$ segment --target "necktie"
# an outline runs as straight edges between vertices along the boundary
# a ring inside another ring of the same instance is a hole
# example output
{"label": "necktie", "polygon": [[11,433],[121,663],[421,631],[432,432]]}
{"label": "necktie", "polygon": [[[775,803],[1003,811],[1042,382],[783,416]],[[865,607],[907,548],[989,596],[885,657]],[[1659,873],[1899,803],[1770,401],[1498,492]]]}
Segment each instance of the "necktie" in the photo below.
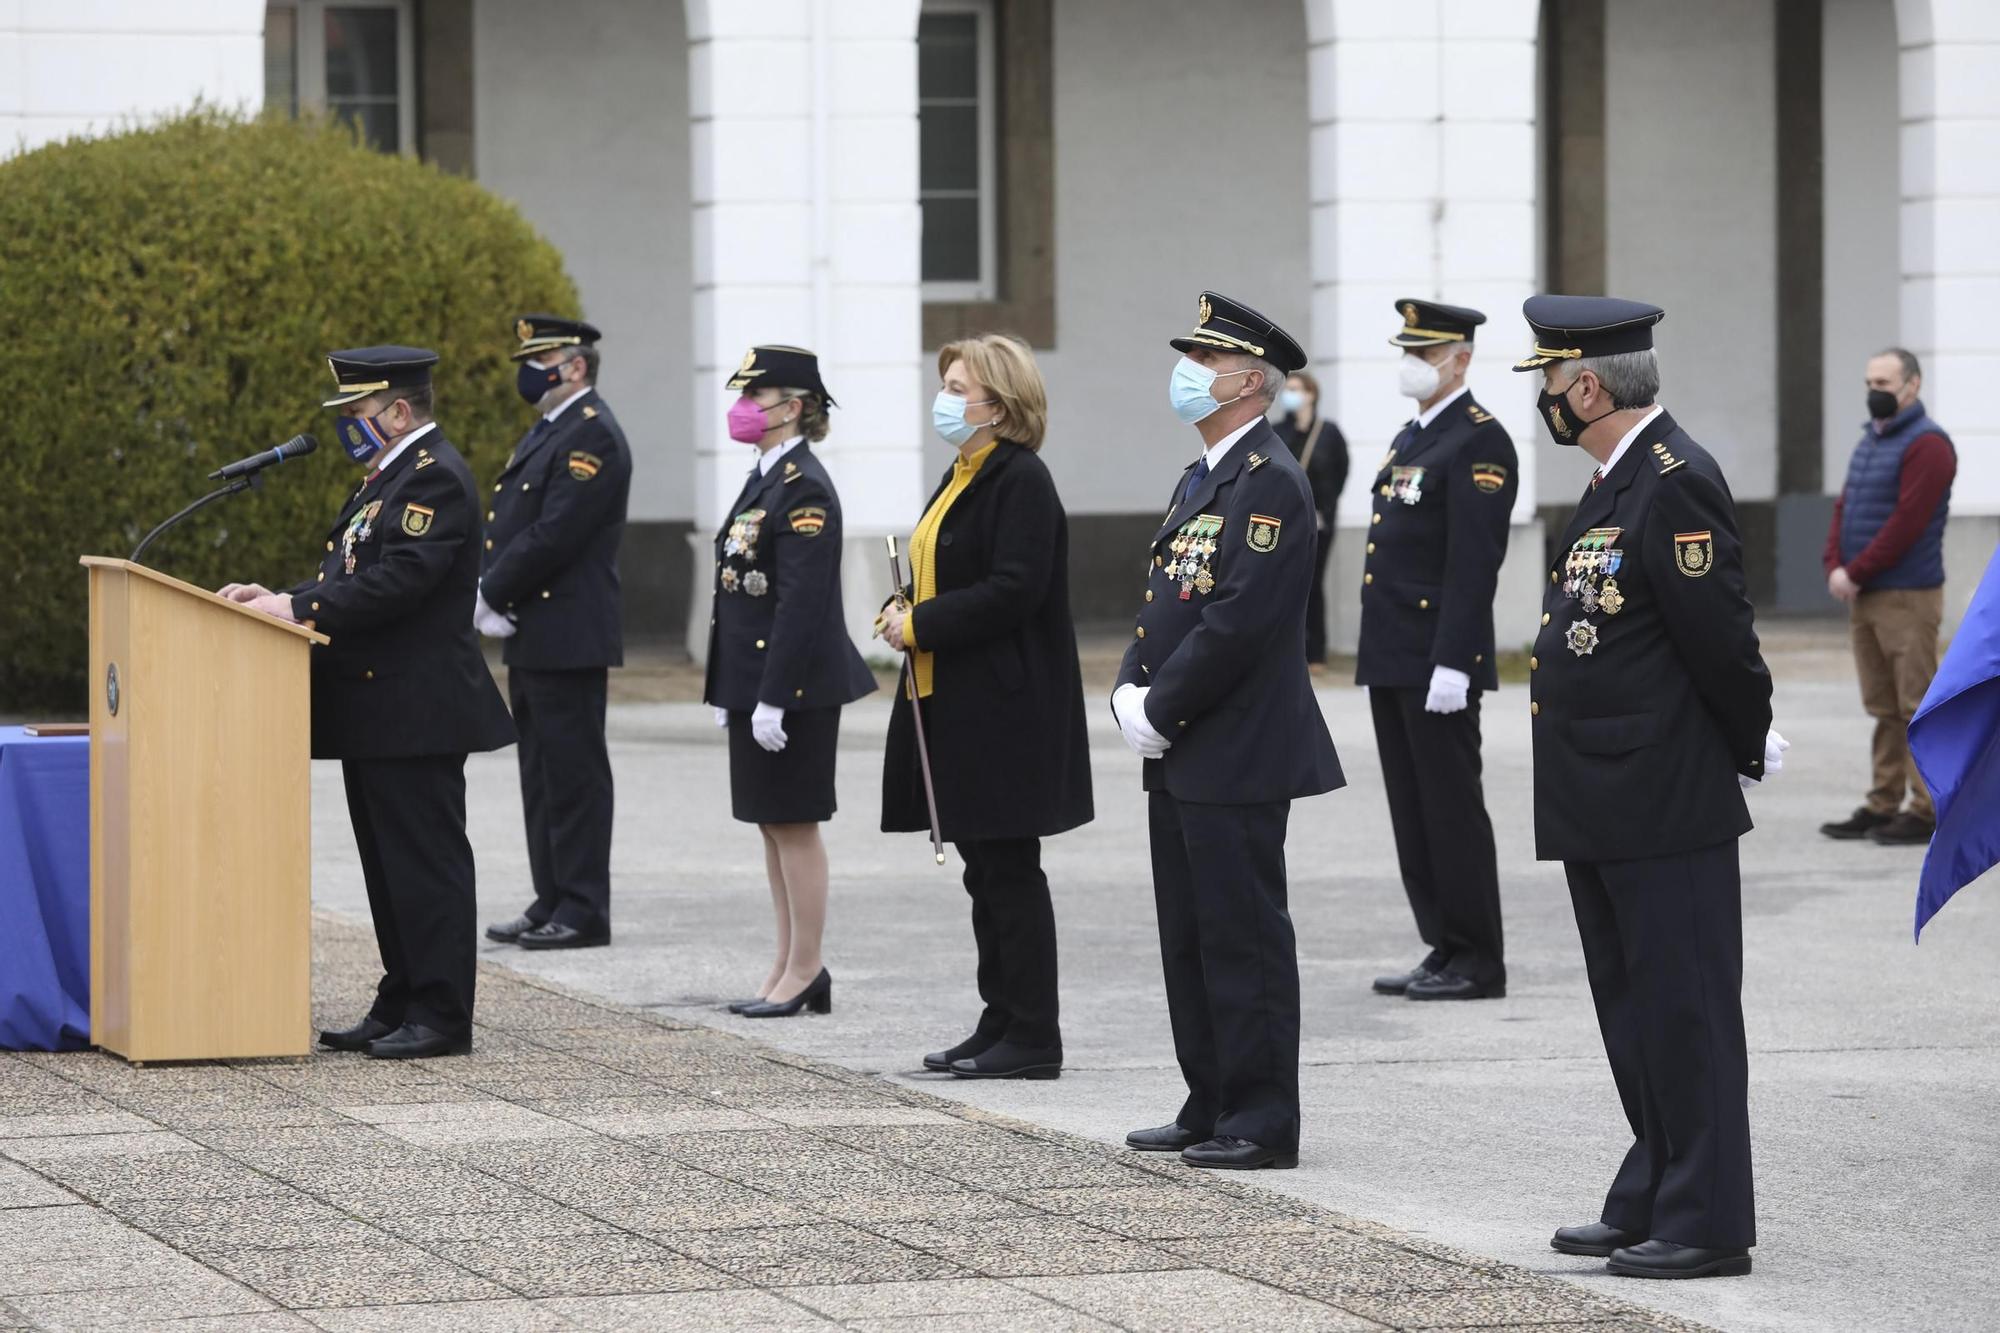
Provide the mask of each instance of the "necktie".
{"label": "necktie", "polygon": [[1190,474],[1188,483],[1182,498],[1183,502],[1193,495],[1210,473],[1210,469],[1205,455],[1197,463]]}

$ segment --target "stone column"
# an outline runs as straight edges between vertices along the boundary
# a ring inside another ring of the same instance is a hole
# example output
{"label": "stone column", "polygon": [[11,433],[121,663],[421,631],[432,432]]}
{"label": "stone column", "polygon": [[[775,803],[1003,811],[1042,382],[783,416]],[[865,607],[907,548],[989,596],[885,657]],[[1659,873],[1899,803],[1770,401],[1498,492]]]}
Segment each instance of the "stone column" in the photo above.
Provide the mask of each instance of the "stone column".
{"label": "stone column", "polygon": [[1327,410],[1348,438],[1353,467],[1342,500],[1330,609],[1332,646],[1351,652],[1358,626],[1359,571],[1374,468],[1414,406],[1395,392],[1394,300],[1417,295],[1486,311],[1470,378],[1474,395],[1503,421],[1515,439],[1521,474],[1514,543],[1503,571],[1497,619],[1502,650],[1525,642],[1539,598],[1540,530],[1535,520],[1535,420],[1525,384],[1509,368],[1527,342],[1519,305],[1535,288],[1538,267],[1536,105],[1537,0],[1306,0],[1309,40],[1313,304],[1308,349]]}
{"label": "stone column", "polygon": [[1898,0],[1896,6],[1900,60],[1901,161],[1901,340],[1923,361],[1925,406],[1952,436],[1959,456],[1947,536],[1947,621],[1955,625],[2000,534],[2000,429],[1987,402],[1991,386],[2000,375],[2000,334],[1993,317],[2000,304],[2000,261],[1991,240],[2000,230],[2000,7],[1981,0]]}
{"label": "stone column", "polygon": [[753,343],[791,343],[817,351],[827,386],[838,402],[829,439],[818,447],[840,491],[847,532],[843,577],[850,630],[866,650],[868,626],[889,588],[881,536],[908,528],[920,502],[921,317],[915,40],[918,0],[688,0],[694,283],[693,488],[695,553],[687,646],[699,658],[706,650],[713,563],[709,544],[754,457],[726,434],[724,383]]}

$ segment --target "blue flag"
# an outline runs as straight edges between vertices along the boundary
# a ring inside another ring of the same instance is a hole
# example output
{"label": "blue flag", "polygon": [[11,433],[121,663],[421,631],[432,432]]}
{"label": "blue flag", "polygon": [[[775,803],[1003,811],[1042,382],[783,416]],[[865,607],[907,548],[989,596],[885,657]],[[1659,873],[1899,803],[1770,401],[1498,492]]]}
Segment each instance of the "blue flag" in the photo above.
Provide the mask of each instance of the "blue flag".
{"label": "blue flag", "polygon": [[1937,827],[1921,870],[1914,929],[1919,937],[1924,926],[1958,890],[2000,862],[2000,551],[1995,552],[1947,653],[1909,727],[1909,745],[1916,764],[1936,803]]}

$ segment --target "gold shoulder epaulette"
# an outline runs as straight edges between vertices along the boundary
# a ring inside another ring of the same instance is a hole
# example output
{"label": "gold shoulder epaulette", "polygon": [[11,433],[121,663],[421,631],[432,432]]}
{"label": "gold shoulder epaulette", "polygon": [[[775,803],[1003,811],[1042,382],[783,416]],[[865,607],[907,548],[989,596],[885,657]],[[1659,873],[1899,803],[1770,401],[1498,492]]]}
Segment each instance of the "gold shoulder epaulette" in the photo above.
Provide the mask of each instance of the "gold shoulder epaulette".
{"label": "gold shoulder epaulette", "polygon": [[1266,457],[1256,452],[1251,452],[1247,458],[1247,465],[1249,469],[1253,471],[1268,461]]}
{"label": "gold shoulder epaulette", "polygon": [[591,405],[585,405],[582,409],[582,414],[585,419],[595,419],[598,415],[597,409]]}
{"label": "gold shoulder epaulette", "polygon": [[1666,447],[1663,442],[1656,442],[1651,446],[1659,473],[1663,475],[1684,465],[1686,460],[1675,457]]}
{"label": "gold shoulder epaulette", "polygon": [[1492,415],[1486,411],[1475,402],[1469,402],[1467,406],[1467,416],[1476,424],[1483,424],[1494,419]]}

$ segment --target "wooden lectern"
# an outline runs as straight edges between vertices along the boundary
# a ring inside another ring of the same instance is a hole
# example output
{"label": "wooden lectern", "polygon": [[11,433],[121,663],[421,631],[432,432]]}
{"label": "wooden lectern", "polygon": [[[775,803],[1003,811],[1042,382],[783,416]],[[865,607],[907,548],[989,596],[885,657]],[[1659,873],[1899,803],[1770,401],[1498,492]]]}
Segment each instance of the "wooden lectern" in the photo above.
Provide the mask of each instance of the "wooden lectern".
{"label": "wooden lectern", "polygon": [[304,1055],[310,1042],[310,645],[329,640],[126,560],[86,556],[90,585],[91,1031],[93,1043],[134,1062]]}

